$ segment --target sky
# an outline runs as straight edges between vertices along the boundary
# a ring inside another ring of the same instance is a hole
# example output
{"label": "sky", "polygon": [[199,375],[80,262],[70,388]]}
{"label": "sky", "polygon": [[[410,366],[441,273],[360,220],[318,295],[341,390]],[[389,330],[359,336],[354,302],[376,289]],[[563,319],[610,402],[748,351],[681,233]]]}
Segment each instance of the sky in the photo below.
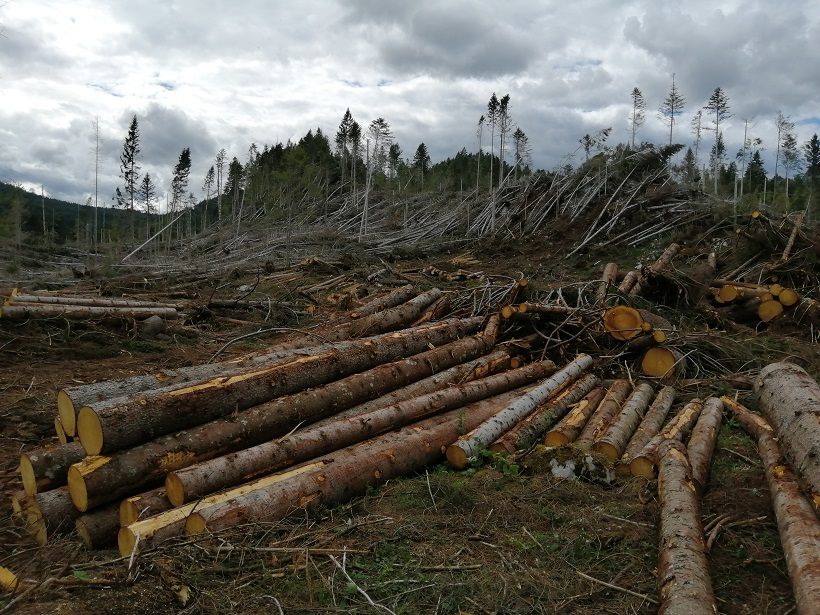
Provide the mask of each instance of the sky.
{"label": "sky", "polygon": [[[763,138],[764,156],[772,173],[776,142],[774,120],[779,110],[792,118],[800,145],[820,129],[820,3],[815,0],[764,1],[654,0],[442,0],[422,2],[403,0],[305,0],[286,2],[259,0],[0,0],[0,180],[43,189],[51,196],[81,202],[94,195],[96,121],[99,126],[99,204],[109,203],[119,180],[119,154],[132,115],[137,115],[141,134],[141,165],[165,192],[181,149],[189,146],[192,155],[191,188],[199,195],[205,174],[221,146],[244,163],[249,146],[296,140],[318,126],[332,138],[347,107],[364,128],[376,117],[384,117],[407,158],[424,141],[435,163],[463,149],[478,150],[477,124],[491,94],[509,94],[512,121],[528,135],[535,167],[549,169],[580,159],[578,140],[584,135],[612,125],[611,142],[628,141],[632,88],[639,87],[647,101],[647,119],[637,138],[656,143],[668,141],[668,128],[655,116],[674,75],[687,106],[675,129],[675,142],[691,143],[689,120],[718,86],[728,94],[732,116],[722,125],[730,157],[741,147],[746,119],[749,137]],[[704,134],[706,152],[715,133]]]}

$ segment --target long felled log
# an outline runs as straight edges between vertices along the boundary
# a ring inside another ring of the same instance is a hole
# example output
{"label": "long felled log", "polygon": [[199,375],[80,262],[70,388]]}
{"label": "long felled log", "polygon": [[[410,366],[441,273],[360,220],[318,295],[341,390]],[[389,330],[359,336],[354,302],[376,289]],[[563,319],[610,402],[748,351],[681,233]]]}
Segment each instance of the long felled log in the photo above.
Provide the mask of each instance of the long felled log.
{"label": "long felled log", "polygon": [[358,319],[399,305],[413,298],[416,294],[415,288],[412,283],[404,286],[397,288],[382,296],[375,298],[347,314],[349,318]]}
{"label": "long felled log", "polygon": [[119,524],[121,526],[129,525],[139,520],[153,516],[173,508],[173,504],[167,499],[165,488],[163,487],[134,496],[128,497],[121,501],[118,512]]}
{"label": "long felled log", "polygon": [[620,413],[616,415],[593,444],[593,450],[607,458],[610,462],[615,463],[624,451],[631,437],[640,423],[652,399],[654,391],[650,384],[643,382],[637,384],[633,391],[624,403]]}
{"label": "long felled log", "polygon": [[596,410],[608,391],[603,387],[597,387],[592,390],[552,429],[544,436],[544,445],[551,447],[564,446],[575,441]]}
{"label": "long felled log", "polygon": [[765,420],[732,399],[724,396],[721,401],[735,416],[747,432],[757,440],[759,453],[762,460],[787,566],[799,615],[813,615],[820,600],[820,550],[817,546],[820,542],[820,524],[811,504],[801,491],[797,477],[783,456],[772,428]]}
{"label": "long felled log", "polygon": [[665,386],[659,391],[636,431],[630,440],[616,468],[616,473],[621,476],[630,475],[629,464],[634,457],[639,455],[648,442],[659,432],[675,400],[676,391],[674,387]]}
{"label": "long felled log", "polygon": [[517,390],[454,410],[333,453],[313,462],[319,467],[255,489],[252,483],[244,487],[244,493],[235,495],[238,488],[188,505],[196,508],[185,521],[185,531],[190,534],[219,530],[240,523],[277,520],[297,508],[308,508],[339,503],[365,491],[369,487],[394,477],[409,473],[442,459],[442,451],[465,430],[470,430],[494,415],[523,392]]}
{"label": "long felled log", "polygon": [[88,549],[100,549],[116,544],[117,535],[120,527],[119,512],[119,505],[115,503],[82,515],[75,520],[75,526],[77,533]]}
{"label": "long felled log", "polygon": [[20,456],[20,470],[23,486],[26,493],[33,495],[39,491],[46,491],[66,484],[68,469],[71,465],[80,461],[85,457],[85,451],[78,441],[64,444],[40,448],[24,453]]}
{"label": "long felled log", "polygon": [[691,472],[684,445],[676,441],[665,441],[660,451],[660,458],[658,490],[660,503],[660,535],[658,577],[661,601],[659,613],[666,615],[715,615],[717,611],[710,576],[702,525],[699,496],[692,486]]}
{"label": "long felled log", "polygon": [[774,429],[784,454],[800,478],[815,507],[820,509],[820,386],[807,372],[797,365],[782,362],[768,365],[761,370],[755,382],[754,391],[761,409]]}
{"label": "long felled log", "polygon": [[[659,452],[661,445],[667,440],[681,441],[691,430],[695,424],[705,404],[699,399],[693,399],[682,408],[664,427],[661,431],[648,442],[640,452],[630,462],[630,471],[632,475],[652,479],[656,478],[656,469],[659,459]],[[718,399],[710,398],[711,403],[720,403]]]}
{"label": "long felled log", "polygon": [[390,429],[402,426],[439,412],[452,409],[526,385],[555,371],[555,365],[550,361],[526,366],[510,371],[446,389],[367,413],[342,419],[332,417],[282,438],[169,473],[166,480],[166,490],[169,500],[176,506],[227,487],[242,483],[263,474],[269,474],[279,469],[305,461],[364,440]]}
{"label": "long felled log", "polygon": [[468,461],[482,447],[487,447],[529,414],[540,404],[578,378],[593,365],[594,361],[590,355],[581,354],[551,377],[516,400],[503,410],[481,425],[463,436],[447,448],[446,455],[448,463],[457,470],[466,468]]}
{"label": "long felled log", "polygon": [[491,445],[490,450],[494,452],[505,454],[528,448],[544,435],[545,431],[559,419],[563,421],[566,413],[574,406],[587,406],[595,399],[589,397],[593,390],[600,391],[600,397],[603,397],[603,391],[600,387],[596,389],[600,383],[600,379],[596,375],[586,374],[539,408]]}
{"label": "long felled log", "polygon": [[603,433],[607,426],[620,410],[621,406],[632,391],[632,384],[627,380],[620,379],[613,382],[608,389],[603,399],[575,441],[575,445],[584,450],[590,450],[595,440]]}
{"label": "long felled log", "polygon": [[80,514],[72,504],[67,487],[62,487],[39,493],[29,498],[23,503],[22,512],[28,529],[40,545],[46,544],[49,536],[59,532],[64,532],[73,527],[73,521]]}
{"label": "long felled log", "polygon": [[723,413],[723,402],[710,397],[706,402],[695,426],[687,446],[687,454],[691,466],[693,482],[701,494],[705,488],[709,477],[712,458],[721,424]]}
{"label": "long felled log", "polygon": [[263,403],[230,417],[171,434],[109,456],[93,456],[71,467],[68,477],[72,498],[81,511],[132,493],[161,481],[168,471],[175,470],[240,449],[251,447],[283,434],[303,422],[314,422],[385,393],[482,354],[491,349],[494,339],[485,335],[468,337],[406,359],[379,366],[326,385]]}
{"label": "long felled log", "polygon": [[258,405],[280,396],[290,394],[368,369],[399,356],[408,356],[421,352],[431,344],[442,345],[467,333],[475,322],[452,320],[443,322],[420,331],[398,332],[359,341],[342,351],[334,350],[287,360],[280,363],[231,376],[154,391],[125,400],[114,400],[82,408],[78,414],[78,433],[82,444],[88,454],[95,455],[136,445],[165,434],[208,422],[236,411]]}
{"label": "long felled log", "polygon": [[47,304],[77,306],[132,308],[164,308],[177,309],[178,305],[157,302],[103,297],[85,297],[50,295],[37,295],[13,293],[6,303],[8,305],[31,304]]}
{"label": "long felled log", "polygon": [[179,315],[175,308],[153,307],[106,307],[44,304],[21,304],[0,307],[0,318],[20,320],[32,318],[59,318],[85,320],[92,319],[116,319],[147,318],[154,315],[169,319],[175,319]]}

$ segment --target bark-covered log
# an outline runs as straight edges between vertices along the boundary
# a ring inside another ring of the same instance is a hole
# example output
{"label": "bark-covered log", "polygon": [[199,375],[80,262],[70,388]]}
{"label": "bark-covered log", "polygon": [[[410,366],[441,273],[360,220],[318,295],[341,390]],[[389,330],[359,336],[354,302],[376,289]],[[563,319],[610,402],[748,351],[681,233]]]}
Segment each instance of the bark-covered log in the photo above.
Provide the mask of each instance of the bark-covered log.
{"label": "bark-covered log", "polygon": [[543,444],[549,447],[565,446],[575,441],[597,409],[599,405],[606,395],[607,389],[603,387],[597,387],[592,390],[557,424],[545,435]]}
{"label": "bark-covered log", "polygon": [[704,539],[699,497],[692,485],[691,472],[684,445],[676,441],[666,441],[660,451],[660,457],[658,489],[660,504],[660,538],[658,568],[658,578],[661,601],[659,615],[715,615],[717,610],[711,583],[706,546]]}
{"label": "bark-covered log", "polygon": [[807,372],[797,365],[782,362],[768,365],[761,370],[753,388],[760,408],[774,429],[784,454],[796,472],[815,507],[820,509],[820,386]]}
{"label": "bark-covered log", "polygon": [[632,475],[654,480],[656,476],[656,469],[659,459],[659,450],[662,444],[667,440],[681,441],[691,430],[695,424],[703,408],[703,402],[699,399],[694,399],[688,403],[665,425],[663,429],[646,444],[639,454],[632,459],[629,466]]}
{"label": "bark-covered log", "polygon": [[820,524],[812,505],[802,492],[796,475],[788,464],[774,435],[774,430],[764,419],[728,397],[722,397],[723,404],[731,410],[746,431],[757,440],[759,454],[762,460],[787,566],[799,615],[813,615],[820,600],[820,548]]}
{"label": "bark-covered log", "polygon": [[686,280],[684,284],[686,288],[688,304],[693,306],[699,304],[709,292],[711,284],[715,277],[716,271],[716,256],[714,252],[709,254],[709,256],[706,261],[695,265],[687,272]]}
{"label": "bark-covered log", "polygon": [[20,471],[24,489],[29,495],[33,495],[39,491],[49,490],[66,484],[68,470],[71,465],[80,461],[85,457],[85,451],[78,441],[69,443],[39,448],[22,454],[20,458]]}
{"label": "bark-covered log", "polygon": [[723,413],[723,402],[716,398],[708,398],[704,404],[703,409],[693,430],[687,446],[687,453],[692,471],[692,479],[700,494],[704,491],[709,477],[712,458],[721,424]]}
{"label": "bark-covered log", "polygon": [[313,355],[301,356],[225,378],[217,378],[154,391],[125,400],[119,399],[81,408],[78,414],[78,433],[82,444],[88,454],[95,455],[134,446],[165,434],[208,422],[231,413],[265,403],[272,399],[326,383],[383,364],[398,356],[408,356],[421,352],[430,345],[441,345],[464,335],[468,328],[462,321],[445,321],[421,331],[391,333],[374,340],[370,338],[361,340],[342,351],[331,350]]}
{"label": "bark-covered log", "polygon": [[669,268],[673,259],[680,250],[681,246],[676,243],[671,243],[664,251],[656,261],[651,265],[643,270],[637,281],[629,291],[629,295],[639,295],[651,282],[651,276],[659,274]]}
{"label": "bark-covered log", "polygon": [[125,308],[163,308],[178,309],[178,305],[158,302],[102,297],[82,297],[70,296],[18,294],[14,293],[7,301],[7,305],[32,304],[47,304],[77,306],[112,307]]}
{"label": "bark-covered log", "polygon": [[446,456],[449,464],[456,469],[465,469],[469,459],[476,454],[481,447],[487,447],[532,412],[537,406],[581,376],[595,363],[590,355],[581,354],[551,377],[516,400],[503,410],[458,440],[447,448]]}
{"label": "bark-covered log", "polygon": [[595,302],[598,307],[604,307],[610,286],[614,285],[617,279],[619,268],[617,264],[611,262],[606,264],[603,270],[602,278],[596,293],[596,297]]}
{"label": "bark-covered log", "polygon": [[630,439],[640,423],[654,395],[654,390],[649,383],[642,382],[637,384],[633,391],[624,403],[622,409],[613,419],[593,444],[593,450],[607,458],[610,462],[615,463],[623,453]]}
{"label": "bark-covered log", "polygon": [[169,473],[166,479],[166,490],[169,500],[176,506],[216,491],[242,483],[264,474],[269,474],[279,469],[297,464],[362,441],[391,429],[402,426],[440,412],[457,408],[526,385],[555,371],[555,366],[550,360],[449,388],[367,413],[342,419],[331,417],[287,436]]}
{"label": "bark-covered log", "polygon": [[327,455],[305,465],[249,483],[186,505],[121,529],[119,536],[120,553],[128,555],[136,548],[147,548],[161,540],[178,535],[183,531],[192,534],[223,529],[238,524],[275,521],[298,509],[306,509],[343,502],[386,480],[418,470],[443,458],[443,450],[462,433],[470,430],[495,414],[522,393],[517,390],[434,417]]}
{"label": "bark-covered log", "polygon": [[382,296],[375,298],[352,311],[347,316],[352,319],[357,319],[400,305],[413,298],[416,294],[415,288],[411,283],[410,284],[397,288]]}
{"label": "bark-covered log", "polygon": [[72,504],[67,487],[62,487],[38,493],[25,502],[23,509],[23,514],[28,530],[40,545],[46,544],[48,538],[56,533],[65,533],[74,527],[73,521],[80,514]]}
{"label": "bark-covered log", "polygon": [[625,276],[618,288],[618,291],[625,294],[632,294],[631,292],[638,283],[639,279],[639,273],[634,270],[630,270]]}
{"label": "bark-covered log", "polygon": [[676,391],[674,387],[665,386],[659,391],[636,431],[630,440],[616,468],[616,473],[621,476],[630,475],[629,464],[634,457],[640,454],[648,442],[660,431],[675,400]]}
{"label": "bark-covered log", "polygon": [[487,352],[492,347],[493,339],[477,334],[409,358],[382,365],[322,386],[275,399],[222,419],[170,434],[109,456],[92,456],[73,466],[69,472],[69,483],[75,504],[82,511],[155,485],[162,481],[166,473],[237,450],[251,447],[286,433],[301,423],[311,423],[448,368]]}
{"label": "bark-covered log", "polygon": [[77,533],[87,548],[92,549],[102,549],[116,544],[117,535],[120,527],[119,514],[119,505],[115,503],[82,515],[75,520],[75,526]]}
{"label": "bark-covered log", "polygon": [[491,451],[503,454],[511,454],[518,450],[527,449],[544,435],[547,430],[557,421],[563,421],[568,411],[574,406],[588,406],[594,398],[587,399],[593,389],[600,391],[600,397],[603,397],[603,389],[597,388],[601,381],[596,375],[586,374],[541,406],[537,410],[520,422],[512,429],[494,442],[490,447]]}
{"label": "bark-covered log", "polygon": [[176,319],[179,315],[175,308],[151,307],[105,307],[43,304],[20,304],[0,307],[0,319],[20,320],[32,318],[57,318],[81,320],[106,319],[141,319],[156,315],[168,319]]}
{"label": "bark-covered log", "polygon": [[124,526],[129,525],[139,520],[153,516],[171,509],[174,505],[167,499],[165,488],[163,487],[134,496],[128,497],[121,501],[118,512],[119,525]]}
{"label": "bark-covered log", "polygon": [[589,450],[595,441],[603,432],[620,410],[621,406],[632,391],[632,384],[627,380],[619,379],[612,383],[592,416],[588,421],[575,441],[575,445],[584,450]]}

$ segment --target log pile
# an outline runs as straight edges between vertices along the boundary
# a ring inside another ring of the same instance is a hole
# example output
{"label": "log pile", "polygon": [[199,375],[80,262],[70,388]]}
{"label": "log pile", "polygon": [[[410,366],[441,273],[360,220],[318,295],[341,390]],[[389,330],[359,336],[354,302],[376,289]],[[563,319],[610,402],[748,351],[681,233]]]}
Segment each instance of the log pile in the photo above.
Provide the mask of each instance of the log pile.
{"label": "log pile", "polygon": [[56,318],[80,320],[93,319],[145,319],[153,316],[171,320],[179,318],[178,306],[174,304],[166,304],[149,301],[100,297],[72,296],[56,294],[26,294],[15,289],[4,299],[0,309],[0,319],[19,320]]}

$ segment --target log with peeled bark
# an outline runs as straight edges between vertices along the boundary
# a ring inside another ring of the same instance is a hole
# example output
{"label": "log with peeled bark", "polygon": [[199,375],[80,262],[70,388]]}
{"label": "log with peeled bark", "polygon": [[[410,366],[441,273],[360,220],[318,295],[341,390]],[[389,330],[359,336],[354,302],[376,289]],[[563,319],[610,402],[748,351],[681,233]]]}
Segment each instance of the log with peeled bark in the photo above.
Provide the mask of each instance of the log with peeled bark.
{"label": "log with peeled bark", "polygon": [[581,377],[594,363],[594,359],[589,355],[581,354],[553,375],[511,403],[500,412],[447,447],[446,455],[448,463],[456,469],[465,469],[470,458],[483,447],[487,447],[532,412],[539,405],[575,380]]}
{"label": "log with peeled bark", "polygon": [[[688,403],[671,419],[667,423],[660,432],[651,439],[644,447],[630,462],[629,467],[632,475],[650,479],[656,478],[656,469],[659,459],[659,451],[662,444],[668,440],[682,441],[694,426],[704,406],[704,402],[696,398]],[[711,403],[720,403],[718,399],[710,398]]]}
{"label": "log with peeled bark", "polygon": [[174,505],[167,499],[165,488],[163,487],[123,499],[120,503],[118,509],[118,518],[120,526],[126,526],[139,520],[153,516],[171,509]]}
{"label": "log with peeled bark", "polygon": [[420,353],[431,345],[445,344],[466,334],[475,323],[451,319],[419,331],[401,331],[374,338],[363,339],[347,347],[344,351],[332,350],[308,356],[301,356],[225,378],[220,377],[201,382],[191,383],[153,391],[124,400],[120,398],[81,408],[78,414],[78,432],[82,445],[88,454],[95,455],[136,445],[168,433],[195,426],[266,402],[278,397],[330,382],[387,362],[398,356],[407,356]]}
{"label": "log with peeled bark", "polygon": [[[386,480],[412,472],[442,459],[444,449],[465,430],[471,430],[498,412],[523,392],[519,389],[408,426],[322,457],[309,464],[307,471],[301,466],[282,474],[277,474],[187,505],[191,510],[184,518],[184,531],[189,534],[220,530],[237,524],[279,520],[294,510],[341,503]],[[132,543],[131,526],[122,531],[121,553]],[[172,536],[179,532],[179,526],[160,530],[160,535]],[[154,541],[159,528],[154,526]]]}
{"label": "log with peeled bark", "polygon": [[618,291],[625,294],[633,294],[631,292],[638,283],[640,274],[634,270],[630,270],[625,276],[618,288]]}
{"label": "log with peeled bark", "polygon": [[703,493],[708,482],[712,458],[721,424],[724,409],[723,402],[718,399],[710,398],[706,402],[689,439],[687,446],[687,454],[692,470],[692,479],[699,493]]}
{"label": "log with peeled bark", "polygon": [[547,429],[563,417],[574,405],[579,406],[589,405],[593,398],[587,399],[593,390],[601,391],[603,397],[603,389],[597,388],[601,381],[596,375],[586,374],[540,407],[490,446],[491,451],[503,454],[511,454],[519,450],[528,448],[543,436]]}
{"label": "log with peeled bark", "polygon": [[105,307],[43,304],[20,304],[0,307],[0,319],[20,320],[34,318],[58,318],[80,320],[105,319],[141,319],[156,315],[166,319],[176,319],[179,315],[175,308],[149,307]]}
{"label": "log with peeled bark", "polygon": [[569,413],[545,435],[543,442],[545,446],[552,447],[565,446],[575,441],[586,425],[606,395],[607,389],[599,386],[593,389],[582,398]]}
{"label": "log with peeled bark", "polygon": [[699,496],[692,485],[691,469],[682,443],[675,441],[665,441],[659,453],[660,459],[658,485],[660,512],[658,579],[661,602],[659,613],[666,615],[715,615],[717,610],[711,583],[706,545],[704,537]]}
{"label": "log with peeled bark", "polygon": [[22,454],[20,458],[20,473],[24,489],[29,495],[33,495],[39,491],[52,489],[66,484],[68,470],[71,465],[80,461],[85,457],[85,451],[78,441],[69,443],[39,448]]}
{"label": "log with peeled bark", "polygon": [[367,413],[344,418],[331,417],[287,436],[169,473],[166,479],[166,494],[173,505],[180,506],[189,501],[250,480],[258,476],[309,460],[437,413],[453,409],[527,385],[555,371],[555,365],[550,361],[530,365],[461,385],[455,385],[439,391]]}
{"label": "log with peeled bark", "polygon": [[801,480],[815,507],[820,509],[820,386],[802,367],[789,363],[781,362],[769,364],[761,370],[755,382],[754,391],[761,410],[774,429],[784,454]]}
{"label": "log with peeled bark", "polygon": [[160,482],[168,472],[235,451],[257,445],[285,433],[304,422],[311,423],[366,401],[483,354],[493,347],[493,339],[483,334],[468,337],[405,359],[382,365],[328,384],[275,399],[237,413],[229,417],[170,434],[112,455],[89,457],[70,468],[68,479],[73,500],[78,508],[83,511],[114,499],[130,495]]}
{"label": "log with peeled bark", "polygon": [[724,396],[722,400],[727,408],[731,410],[745,430],[757,440],[758,451],[762,461],[788,570],[799,615],[813,615],[820,600],[820,550],[817,546],[820,542],[820,524],[812,505],[802,492],[796,475],[787,462],[775,437],[773,428],[763,419],[732,399]]}
{"label": "log with peeled bark", "polygon": [[617,264],[611,262],[604,266],[601,282],[596,292],[595,304],[599,307],[603,307],[606,302],[607,295],[611,286],[613,286],[617,280],[619,268]]}
{"label": "log with peeled bark", "polygon": [[119,504],[114,503],[77,517],[75,521],[75,528],[80,538],[88,549],[102,549],[116,544],[117,534],[120,528],[119,511]]}
{"label": "log with peeled bark", "polygon": [[37,295],[12,293],[5,305],[34,304],[46,304],[76,306],[131,308],[163,308],[178,309],[178,305],[158,302],[102,297],[84,297],[53,295]]}
{"label": "log with peeled bark", "polygon": [[637,384],[631,394],[625,401],[620,411],[606,427],[599,437],[594,441],[593,450],[615,464],[624,451],[630,439],[639,425],[654,395],[654,388],[648,383],[642,382]]}
{"label": "log with peeled bark", "polygon": [[658,393],[629,442],[616,468],[616,473],[620,476],[626,476],[630,475],[629,464],[634,457],[639,455],[648,442],[660,431],[675,400],[676,390],[673,386],[664,386]]}
{"label": "log with peeled bark", "polygon": [[613,418],[617,415],[622,405],[632,391],[632,384],[627,380],[620,379],[614,381],[609,387],[603,399],[599,404],[592,416],[587,422],[575,441],[575,445],[584,450],[590,450],[595,440],[601,435]]}

